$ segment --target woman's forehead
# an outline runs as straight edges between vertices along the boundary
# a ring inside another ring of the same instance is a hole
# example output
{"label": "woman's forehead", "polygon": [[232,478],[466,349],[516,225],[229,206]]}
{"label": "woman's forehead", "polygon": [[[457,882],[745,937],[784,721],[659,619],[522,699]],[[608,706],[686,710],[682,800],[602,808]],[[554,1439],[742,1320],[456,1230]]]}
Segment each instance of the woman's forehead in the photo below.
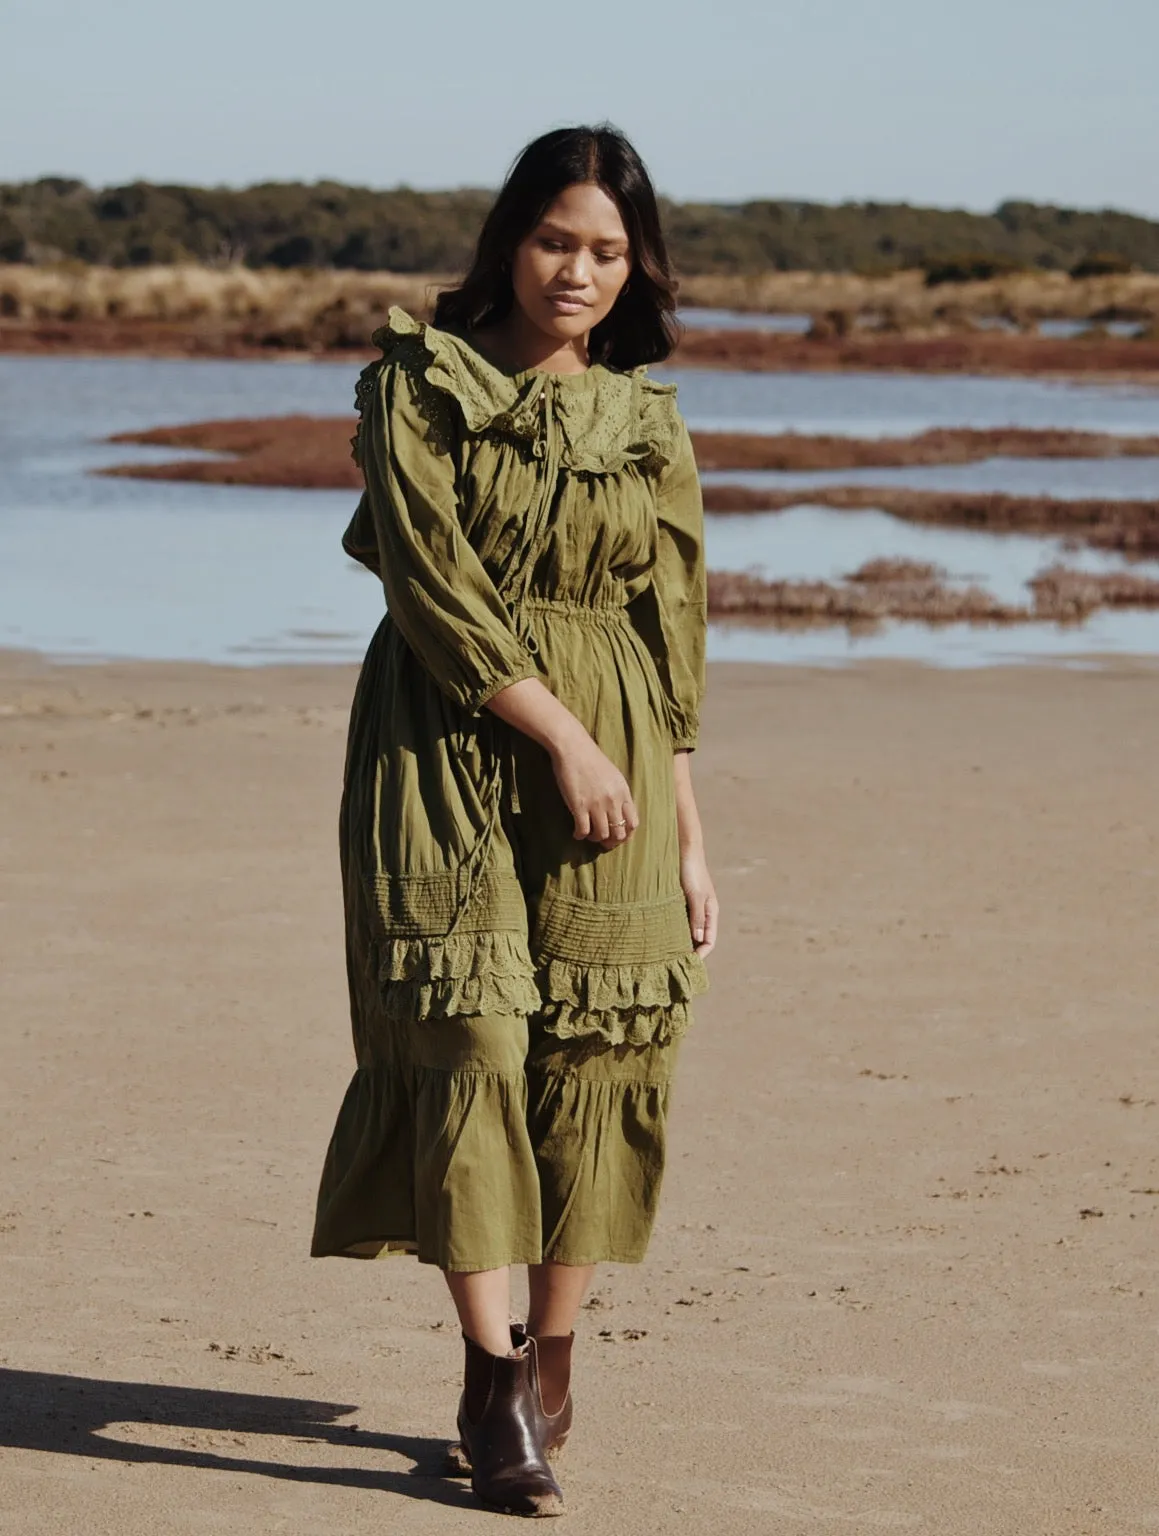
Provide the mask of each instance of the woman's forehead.
{"label": "woman's forehead", "polygon": [[565,189],[546,209],[540,221],[540,227],[550,226],[564,233],[589,240],[610,243],[626,241],[628,237],[621,214],[614,200],[600,187],[591,183],[579,183]]}

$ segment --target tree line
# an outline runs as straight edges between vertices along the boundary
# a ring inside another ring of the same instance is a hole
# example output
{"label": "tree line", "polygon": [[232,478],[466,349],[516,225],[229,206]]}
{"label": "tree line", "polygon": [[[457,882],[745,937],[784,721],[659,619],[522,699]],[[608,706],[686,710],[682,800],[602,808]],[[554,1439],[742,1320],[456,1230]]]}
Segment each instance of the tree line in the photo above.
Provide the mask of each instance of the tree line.
{"label": "tree line", "polygon": [[[375,190],[336,183],[268,183],[237,190],[146,183],[97,188],[67,177],[46,177],[32,182],[0,185],[0,261],[38,264],[69,261],[120,267],[177,262],[412,272],[457,271],[463,269],[492,194],[479,188],[443,191]],[[813,202],[763,199],[737,204],[664,202],[665,225],[677,269],[688,274],[743,274],[774,270],[852,271],[873,274],[924,267],[934,281],[953,281],[1018,269],[1159,271],[1159,222],[1113,210],[1085,211],[1010,200],[987,214],[874,202],[827,205]]]}

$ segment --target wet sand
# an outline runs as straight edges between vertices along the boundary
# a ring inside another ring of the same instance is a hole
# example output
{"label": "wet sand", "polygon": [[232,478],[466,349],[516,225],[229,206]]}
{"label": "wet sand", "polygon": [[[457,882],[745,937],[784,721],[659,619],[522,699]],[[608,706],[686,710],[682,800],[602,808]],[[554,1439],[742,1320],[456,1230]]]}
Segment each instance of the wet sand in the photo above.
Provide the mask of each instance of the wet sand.
{"label": "wet sand", "polygon": [[[1159,1210],[1155,766],[1159,753],[1159,671],[1119,662],[1098,673],[1027,669],[950,673],[887,665],[831,673],[715,665],[696,770],[726,924],[682,1068],[663,1214],[648,1265],[604,1272],[581,1325],[578,1427],[564,1465],[572,1532],[768,1536],[901,1530],[938,1536],[1128,1534],[1159,1526],[1154,1355]],[[352,669],[236,670],[159,665],[58,668],[11,654],[0,659],[0,835],[3,914],[0,1105],[7,1154],[0,1206],[0,1529],[105,1536],[499,1530],[437,1466],[452,1423],[459,1342],[437,1275],[401,1258],[369,1266],[305,1257],[319,1160],[350,1069],[334,825]]]}

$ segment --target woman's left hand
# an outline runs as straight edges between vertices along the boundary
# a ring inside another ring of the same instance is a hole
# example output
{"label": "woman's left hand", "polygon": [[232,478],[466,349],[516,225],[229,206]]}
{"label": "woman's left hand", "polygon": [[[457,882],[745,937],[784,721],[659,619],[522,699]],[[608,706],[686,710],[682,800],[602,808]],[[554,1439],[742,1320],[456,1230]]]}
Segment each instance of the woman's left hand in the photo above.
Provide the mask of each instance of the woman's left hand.
{"label": "woman's left hand", "polygon": [[715,946],[718,932],[719,906],[715,889],[702,848],[685,852],[681,859],[681,883],[688,909],[690,926],[696,954],[702,957],[707,956]]}

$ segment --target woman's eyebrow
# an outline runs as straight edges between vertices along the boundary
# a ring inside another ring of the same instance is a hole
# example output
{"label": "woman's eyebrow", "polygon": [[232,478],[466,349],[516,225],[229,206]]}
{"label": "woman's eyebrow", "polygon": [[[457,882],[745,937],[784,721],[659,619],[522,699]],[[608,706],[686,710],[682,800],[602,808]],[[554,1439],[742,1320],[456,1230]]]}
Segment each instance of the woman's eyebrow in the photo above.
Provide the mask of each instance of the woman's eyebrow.
{"label": "woman's eyebrow", "polygon": [[[575,230],[563,227],[546,220],[541,222],[538,228],[540,232],[550,233],[570,239],[579,239],[580,237]],[[606,235],[595,237],[592,243],[596,245],[609,246],[620,246],[627,248],[629,243],[625,235]]]}

